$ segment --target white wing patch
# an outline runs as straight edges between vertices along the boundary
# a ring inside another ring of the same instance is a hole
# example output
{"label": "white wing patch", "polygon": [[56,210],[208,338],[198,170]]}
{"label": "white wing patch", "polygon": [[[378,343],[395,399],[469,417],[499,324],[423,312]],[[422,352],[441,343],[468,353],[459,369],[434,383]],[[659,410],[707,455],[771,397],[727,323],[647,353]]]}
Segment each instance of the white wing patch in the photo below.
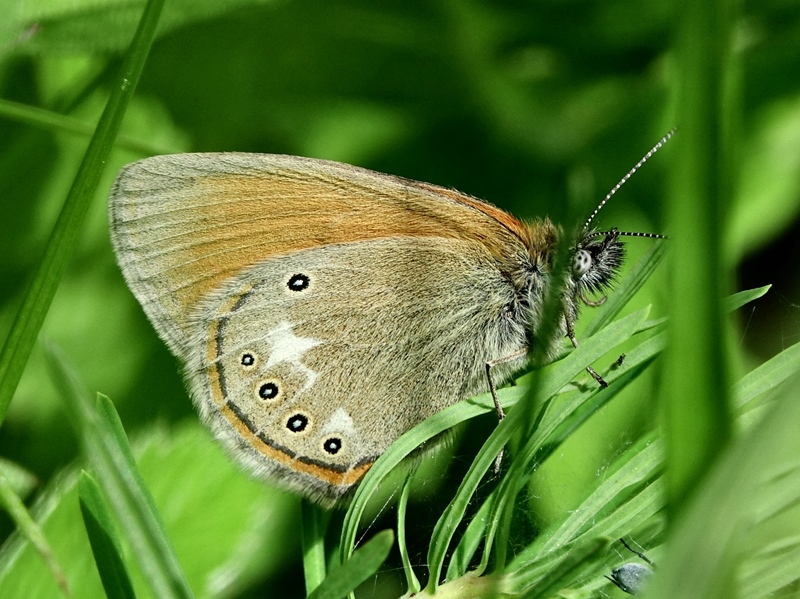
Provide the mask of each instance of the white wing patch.
{"label": "white wing patch", "polygon": [[343,408],[339,406],[333,413],[322,429],[322,434],[326,434],[334,432],[343,433],[349,433],[353,432],[354,428],[353,420],[347,411]]}
{"label": "white wing patch", "polygon": [[294,324],[287,321],[282,321],[267,333],[266,337],[269,348],[269,356],[265,368],[271,367],[282,362],[288,362],[306,375],[307,381],[301,392],[309,389],[314,383],[318,375],[315,371],[303,364],[301,360],[304,354],[312,348],[322,344],[322,341],[311,338],[296,336],[293,330]]}
{"label": "white wing patch", "polygon": [[301,359],[306,352],[312,348],[322,343],[321,341],[310,338],[299,337],[295,335],[293,329],[294,325],[287,321],[281,321],[276,327],[267,333],[267,337],[270,348],[269,358],[266,366],[269,367],[282,362],[300,363]]}

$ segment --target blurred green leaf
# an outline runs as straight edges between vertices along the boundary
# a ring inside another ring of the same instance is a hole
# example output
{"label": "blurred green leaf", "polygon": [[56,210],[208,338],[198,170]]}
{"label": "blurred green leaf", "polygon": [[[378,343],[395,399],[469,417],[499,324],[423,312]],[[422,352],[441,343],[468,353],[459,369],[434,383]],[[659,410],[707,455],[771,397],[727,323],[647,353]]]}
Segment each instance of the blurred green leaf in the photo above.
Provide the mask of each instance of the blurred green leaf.
{"label": "blurred green leaf", "polygon": [[309,594],[322,583],[326,576],[326,568],[325,535],[330,517],[330,513],[304,498],[301,502],[301,515],[303,558],[303,566],[306,594]]}
{"label": "blurred green leaf", "polygon": [[[33,52],[120,51],[131,42],[132,34],[146,4],[145,0],[40,0],[18,3],[1,31],[0,51]],[[268,3],[268,0],[224,0],[208,1],[172,0],[167,3],[159,29],[160,35],[186,24],[204,20],[227,13],[244,6]]]}
{"label": "blurred green leaf", "polygon": [[[199,596],[211,599],[236,597],[263,577],[274,576],[300,552],[299,538],[294,535],[299,526],[296,498],[252,480],[238,469],[197,421],[185,423],[170,430],[158,424],[138,434],[133,447],[139,469],[152,492],[187,577]],[[68,574],[75,597],[101,597],[103,592],[88,540],[82,529],[77,489],[79,469],[73,466],[49,483],[32,510],[33,516],[48,538],[59,561]],[[0,596],[60,599],[62,595],[37,554],[23,538],[13,537],[8,540],[0,557]],[[137,597],[152,597],[148,584],[135,567],[131,572]],[[127,556],[132,549],[123,537]]]}
{"label": "blurred green leaf", "polygon": [[5,477],[14,493],[23,500],[37,486],[38,482],[34,474],[14,463],[4,458],[0,458],[0,473]]}
{"label": "blurred green leaf", "polygon": [[[731,446],[694,495],[686,511],[676,523],[664,557],[660,560],[658,574],[653,580],[647,596],[655,598],[712,597],[728,587],[729,579],[744,556],[756,554],[761,548],[751,533],[754,514],[775,491],[767,482],[778,472],[790,466],[793,472],[800,467],[800,437],[795,433],[800,417],[800,402],[796,401],[798,388],[794,385],[772,404],[769,412],[762,421]],[[794,503],[800,502],[800,476],[786,479],[782,492],[794,497]],[[795,516],[775,535],[796,539],[800,533],[800,520]],[[795,567],[793,573],[785,579],[787,583],[800,579],[800,573]],[[755,577],[750,584],[758,586],[759,582]],[[778,566],[785,572],[786,562]],[[784,562],[785,554],[778,562]]]}

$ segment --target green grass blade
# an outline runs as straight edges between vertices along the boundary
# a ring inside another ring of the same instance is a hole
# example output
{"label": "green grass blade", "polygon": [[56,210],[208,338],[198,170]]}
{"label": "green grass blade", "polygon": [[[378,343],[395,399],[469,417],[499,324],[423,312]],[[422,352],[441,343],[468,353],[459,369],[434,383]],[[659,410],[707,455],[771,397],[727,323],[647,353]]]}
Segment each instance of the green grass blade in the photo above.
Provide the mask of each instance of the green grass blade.
{"label": "green grass blade", "polygon": [[503,528],[502,523],[510,523],[511,513],[518,494],[526,485],[531,475],[563,442],[576,429],[638,376],[640,369],[631,369],[616,378],[608,381],[610,386],[599,391],[593,390],[576,394],[572,401],[566,402],[544,418],[541,424],[518,452],[513,461],[501,484],[502,490],[497,494],[498,500],[493,506],[488,518],[489,525],[486,537],[485,552],[492,548],[493,537],[497,536],[496,545],[499,551],[505,551],[510,534],[510,528]]}
{"label": "green grass blade", "polygon": [[727,297],[723,302],[723,310],[728,311],[733,311],[751,302],[764,296],[770,289],[771,284],[757,288],[737,292]]}
{"label": "green grass blade", "polygon": [[794,543],[788,547],[782,547],[767,556],[760,559],[756,565],[743,567],[742,579],[741,596],[750,599],[757,599],[780,596],[792,596],[778,593],[783,589],[789,589],[798,579],[798,569],[797,565],[800,561],[800,540],[796,539]]}
{"label": "green grass blade", "polygon": [[728,260],[722,256],[722,239],[732,197],[734,139],[732,135],[732,93],[735,89],[731,74],[731,44],[732,2],[696,2],[688,0],[677,4],[678,28],[676,75],[680,151],[675,153],[667,211],[669,228],[674,237],[671,243],[670,316],[670,349],[666,365],[663,405],[665,439],[668,457],[667,482],[670,511],[677,513],[695,485],[702,479],[731,436],[731,416],[729,408],[729,375],[724,343],[727,333],[721,302],[731,286]]}
{"label": "green grass blade", "polygon": [[567,551],[541,575],[533,577],[529,576],[525,569],[516,572],[514,586],[523,591],[519,594],[519,599],[545,599],[555,596],[562,589],[580,577],[581,573],[591,569],[595,569],[596,565],[604,559],[611,540],[607,538],[601,538],[578,543]]}
{"label": "green grass blade", "polygon": [[52,574],[63,594],[67,597],[71,597],[67,578],[56,558],[42,530],[31,516],[21,499],[17,496],[4,473],[0,471],[0,504],[10,517],[19,531],[33,546],[47,565],[48,569]]}
{"label": "green grass blade", "polygon": [[390,530],[384,530],[376,535],[361,547],[355,551],[349,559],[336,569],[332,570],[323,583],[312,593],[308,595],[308,599],[341,599],[374,574],[386,559],[394,541],[394,533]]}
{"label": "green grass blade", "polygon": [[36,476],[31,472],[14,462],[0,457],[0,471],[7,479],[14,493],[22,499],[24,499],[38,486],[39,482]]}
{"label": "green grass blade", "polygon": [[84,219],[98,186],[103,169],[112,148],[126,108],[137,84],[153,39],[164,0],[149,0],[116,83],[90,142],[46,247],[41,261],[26,291],[24,298],[0,353],[0,425],[4,421],[6,413],[47,313],[82,227]]}
{"label": "green grass blade", "polygon": [[111,401],[98,393],[96,408],[92,407],[88,392],[60,350],[48,342],[46,352],[56,385],[62,392],[69,411],[76,422],[86,455],[142,570],[144,576],[159,599],[188,598],[193,596],[179,563],[151,495],[139,474],[123,428]]}
{"label": "green grass blade", "polygon": [[[653,498],[658,500],[656,511],[663,505],[663,499],[660,495],[661,487],[652,484],[661,468],[663,457],[663,447],[647,438],[621,457],[616,466],[617,470],[602,482],[580,505],[577,509],[566,515],[563,521],[541,536],[514,559],[516,563],[533,562],[582,536],[607,536],[614,538],[626,533],[634,527],[629,520],[642,506],[632,509],[630,503],[644,496],[648,502]],[[644,520],[652,516],[653,512],[645,514]],[[598,516],[608,512],[608,519]],[[620,509],[625,504],[624,512]]]}
{"label": "green grass blade", "polygon": [[[487,520],[491,505],[494,500],[490,495],[481,505],[476,513],[472,516],[449,561],[444,580],[454,580],[465,575],[474,556],[484,539],[487,526]],[[477,568],[476,574],[481,574],[486,565],[483,564]],[[492,495],[498,491],[497,487],[492,491]]]}
{"label": "green grass blade", "polygon": [[[444,560],[453,537],[466,512],[467,507],[477,487],[499,451],[517,430],[521,430],[528,413],[514,409],[490,436],[476,457],[460,485],[455,496],[436,524],[429,549],[428,562],[430,573],[429,590],[433,589],[440,576]],[[541,397],[549,398],[554,395],[590,362],[584,352],[596,358],[630,337],[647,316],[646,308],[617,321],[589,339],[565,359],[541,370],[540,387]],[[534,444],[541,444],[563,420],[551,419],[546,427],[543,423],[534,434]],[[504,488],[513,480],[519,470],[520,460],[516,455],[510,468],[503,476],[500,486]],[[488,517],[488,522],[496,524],[498,511],[504,503],[504,491],[500,491],[495,509]],[[564,418],[571,413],[572,408],[563,408]],[[518,485],[514,484],[511,489],[517,489]],[[593,388],[587,395],[595,393]],[[492,544],[487,539],[487,546]],[[505,492],[506,499],[510,496]]]}
{"label": "green grass blade", "polygon": [[123,557],[117,530],[105,501],[97,484],[91,476],[84,471],[79,479],[78,488],[81,511],[95,561],[106,595],[108,599],[135,599],[135,594]]}
{"label": "green grass blade", "polygon": [[[91,136],[95,130],[94,126],[75,118],[48,110],[0,98],[0,116],[47,130],[55,132],[65,132],[87,137]],[[147,141],[136,139],[123,135],[119,135],[114,143],[115,147],[125,149],[142,154],[144,156],[164,154],[174,151],[170,148],[154,146]]]}
{"label": "green grass blade", "polygon": [[747,410],[750,403],[766,392],[776,388],[793,375],[800,372],[800,343],[797,343],[778,354],[749,373],[736,383],[733,390],[734,406],[739,410]]}
{"label": "green grass blade", "polygon": [[421,585],[412,568],[407,546],[406,541],[406,518],[408,501],[414,476],[416,470],[412,469],[405,481],[399,498],[397,510],[397,541],[407,585],[407,594],[412,595],[417,594],[421,589]]}
{"label": "green grass blade", "polygon": [[330,516],[330,512],[303,498],[301,502],[301,516],[303,559],[303,566],[306,592],[307,596],[322,583],[326,576],[325,536]]}

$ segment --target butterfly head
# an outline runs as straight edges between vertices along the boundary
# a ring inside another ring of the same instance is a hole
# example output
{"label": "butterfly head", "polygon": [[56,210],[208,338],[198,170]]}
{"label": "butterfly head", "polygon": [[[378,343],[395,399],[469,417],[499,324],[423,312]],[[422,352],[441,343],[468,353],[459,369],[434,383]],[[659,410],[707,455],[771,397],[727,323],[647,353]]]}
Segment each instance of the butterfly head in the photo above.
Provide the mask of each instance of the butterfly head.
{"label": "butterfly head", "polygon": [[598,231],[592,227],[592,222],[609,200],[642,165],[670,139],[674,133],[674,128],[664,136],[609,192],[592,213],[583,225],[573,249],[571,271],[569,280],[575,293],[572,297],[579,298],[588,305],[596,306],[605,302],[605,295],[598,300],[589,300],[588,293],[602,293],[612,284],[624,259],[624,247],[621,237],[645,237],[659,239],[666,239],[663,235],[633,232],[621,232],[614,228],[607,231]]}
{"label": "butterfly head", "polygon": [[606,232],[593,231],[581,235],[573,253],[570,275],[576,294],[586,303],[592,305],[598,303],[588,299],[589,294],[600,293],[607,289],[613,281],[622,264],[624,257],[624,246],[620,238],[620,233],[615,227]]}

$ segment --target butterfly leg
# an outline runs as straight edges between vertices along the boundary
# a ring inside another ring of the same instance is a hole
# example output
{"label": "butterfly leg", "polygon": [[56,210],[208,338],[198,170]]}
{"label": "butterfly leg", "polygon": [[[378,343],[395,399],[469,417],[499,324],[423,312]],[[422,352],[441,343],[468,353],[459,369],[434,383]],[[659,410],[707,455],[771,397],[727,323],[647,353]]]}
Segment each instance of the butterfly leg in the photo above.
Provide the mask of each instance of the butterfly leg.
{"label": "butterfly leg", "polygon": [[[567,328],[567,336],[576,349],[579,345],[574,330],[574,325],[568,317],[566,320]],[[602,388],[608,387],[608,383],[595,371],[591,365],[586,367],[586,371],[593,377]]]}
{"label": "butterfly leg", "polygon": [[[522,357],[526,356],[528,351],[526,347],[526,349],[516,352],[507,356],[486,362],[485,366],[487,379],[489,387],[493,400],[499,424],[505,417],[505,413],[497,395],[496,387],[491,374],[491,369],[496,366],[517,360]],[[495,460],[494,467],[494,472],[495,476],[499,474],[504,452],[502,448]]]}
{"label": "butterfly leg", "polygon": [[618,539],[624,546],[624,547],[650,565],[650,566],[655,567],[654,561],[652,561],[641,552],[635,550],[622,538]]}

